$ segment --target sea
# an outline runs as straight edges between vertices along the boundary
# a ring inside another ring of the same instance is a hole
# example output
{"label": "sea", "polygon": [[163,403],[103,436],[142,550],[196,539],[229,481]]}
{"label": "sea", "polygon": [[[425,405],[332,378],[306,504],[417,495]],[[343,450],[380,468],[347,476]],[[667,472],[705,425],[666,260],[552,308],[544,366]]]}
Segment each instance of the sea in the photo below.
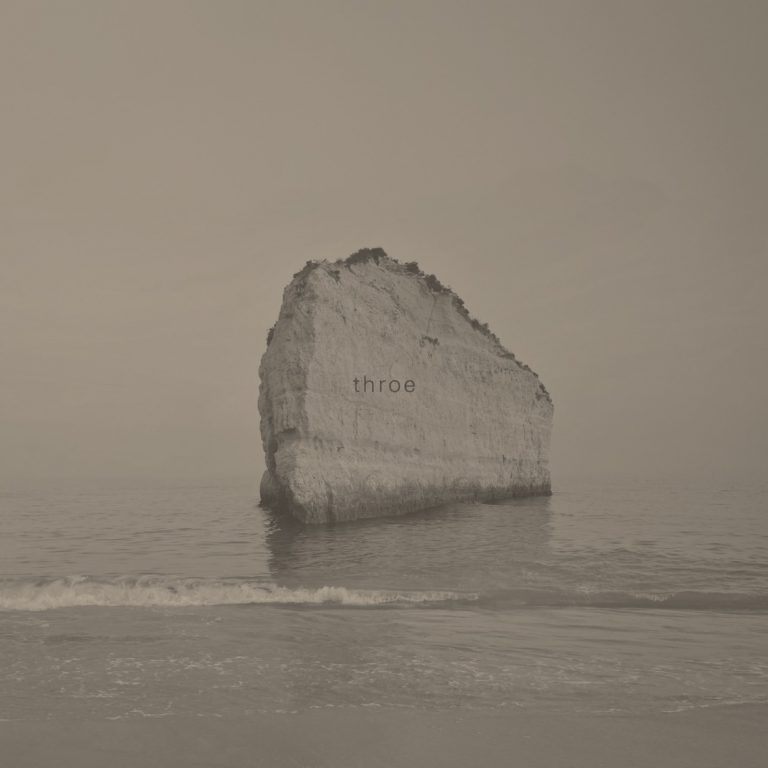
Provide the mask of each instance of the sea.
{"label": "sea", "polygon": [[26,482],[4,488],[0,497],[0,720],[75,722],[187,717],[224,719],[267,713],[289,715],[313,710],[498,711],[641,714],[768,704],[768,485],[556,478],[553,496],[484,503],[453,504],[412,515],[305,528],[259,507],[253,479],[166,482],[139,480]]}

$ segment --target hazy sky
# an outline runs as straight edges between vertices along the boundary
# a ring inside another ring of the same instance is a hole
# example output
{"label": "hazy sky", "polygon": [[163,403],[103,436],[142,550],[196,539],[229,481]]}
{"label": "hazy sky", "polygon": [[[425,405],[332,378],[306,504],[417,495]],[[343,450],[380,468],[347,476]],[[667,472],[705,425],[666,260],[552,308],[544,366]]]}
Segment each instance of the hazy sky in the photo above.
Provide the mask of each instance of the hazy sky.
{"label": "hazy sky", "polygon": [[455,289],[513,352],[540,374],[555,402],[552,475],[586,473],[676,474],[730,479],[762,475],[768,455],[768,45],[768,4],[761,2],[545,2],[330,2],[140,2],[0,2],[0,476],[260,476],[263,460],[258,429],[258,364],[285,285],[307,259],[345,257],[362,246],[380,246],[399,260],[415,260]]}

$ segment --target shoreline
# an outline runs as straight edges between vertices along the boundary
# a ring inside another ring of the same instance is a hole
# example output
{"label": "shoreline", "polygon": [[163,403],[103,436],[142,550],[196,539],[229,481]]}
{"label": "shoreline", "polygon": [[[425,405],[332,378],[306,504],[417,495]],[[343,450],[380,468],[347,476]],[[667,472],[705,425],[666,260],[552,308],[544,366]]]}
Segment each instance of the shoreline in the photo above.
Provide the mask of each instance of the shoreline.
{"label": "shoreline", "polygon": [[488,712],[465,710],[442,711],[347,709],[311,710],[294,714],[263,714],[230,718],[174,716],[98,721],[0,721],[0,738],[5,762],[15,768],[195,768],[235,768],[255,766],[274,768],[451,768],[480,767],[567,768],[722,768],[730,764],[742,768],[763,768],[768,742],[764,729],[768,705],[732,705],[723,707],[654,714],[570,714],[520,711]]}

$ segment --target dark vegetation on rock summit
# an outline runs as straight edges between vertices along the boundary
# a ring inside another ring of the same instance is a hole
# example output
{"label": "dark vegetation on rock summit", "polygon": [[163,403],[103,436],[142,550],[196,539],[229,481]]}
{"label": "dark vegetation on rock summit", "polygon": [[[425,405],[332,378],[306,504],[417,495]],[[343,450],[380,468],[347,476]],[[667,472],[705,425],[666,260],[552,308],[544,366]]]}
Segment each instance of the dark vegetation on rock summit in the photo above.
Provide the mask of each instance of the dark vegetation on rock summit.
{"label": "dark vegetation on rock summit", "polygon": [[[490,330],[488,323],[482,322],[470,315],[463,300],[449,286],[445,286],[434,274],[425,273],[415,261],[402,263],[390,256],[380,247],[362,248],[344,259],[339,259],[332,263],[334,269],[329,270],[329,273],[337,282],[341,281],[339,268],[350,268],[358,264],[364,264],[372,261],[378,266],[382,266],[411,275],[420,280],[433,294],[450,296],[456,310],[477,330],[496,344],[501,357],[512,360],[522,369],[528,371],[538,378],[537,374],[527,365],[517,360],[514,354],[505,348],[496,334]],[[301,280],[317,268],[330,263],[324,260],[308,260],[302,268],[293,275],[293,283]],[[267,346],[271,342],[275,326],[271,326],[267,335]],[[545,386],[540,382],[540,389],[551,403],[551,398]]]}

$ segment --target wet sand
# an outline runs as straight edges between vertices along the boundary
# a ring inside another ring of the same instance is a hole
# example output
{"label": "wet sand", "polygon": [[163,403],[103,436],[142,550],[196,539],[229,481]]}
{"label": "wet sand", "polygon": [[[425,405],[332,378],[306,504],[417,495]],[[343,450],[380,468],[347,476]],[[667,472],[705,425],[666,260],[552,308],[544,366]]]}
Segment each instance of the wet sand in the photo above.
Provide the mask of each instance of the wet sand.
{"label": "wet sand", "polygon": [[264,714],[234,719],[168,717],[85,722],[13,721],[0,723],[2,765],[17,768],[242,768],[256,766],[271,768],[464,768],[471,766],[486,768],[518,766],[525,768],[703,768],[763,768],[768,750],[768,707],[735,706],[684,712],[643,716],[546,714],[511,711],[493,713],[356,710],[315,710],[294,715]]}

